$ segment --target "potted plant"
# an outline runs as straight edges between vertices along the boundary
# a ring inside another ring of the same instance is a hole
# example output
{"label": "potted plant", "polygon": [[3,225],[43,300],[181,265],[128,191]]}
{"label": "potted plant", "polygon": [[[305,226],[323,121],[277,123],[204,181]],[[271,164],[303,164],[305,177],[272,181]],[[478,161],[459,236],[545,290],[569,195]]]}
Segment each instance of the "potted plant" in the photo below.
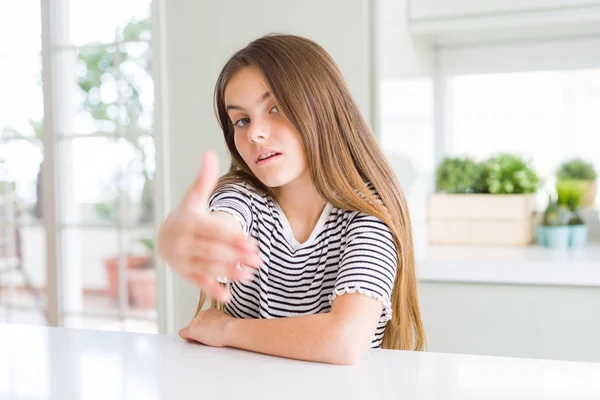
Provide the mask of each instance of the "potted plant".
{"label": "potted plant", "polygon": [[471,158],[467,157],[446,157],[436,169],[436,191],[440,192],[456,194],[476,193],[481,186],[481,165]]}
{"label": "potted plant", "polygon": [[455,157],[443,159],[436,169],[436,193],[429,197],[428,212],[428,230],[429,242],[433,244],[498,245],[527,245],[533,243],[533,218],[535,206],[535,195],[541,184],[541,180],[531,165],[518,154],[501,153],[479,163],[468,157]]}
{"label": "potted plant", "polygon": [[[156,279],[153,258],[154,243],[153,239],[145,239],[138,239],[138,243],[145,247],[147,254],[133,255],[127,255],[125,258],[127,274],[128,304],[136,307],[153,309],[155,307]],[[113,300],[118,302],[119,296],[119,257],[112,257],[105,260],[105,265],[107,273],[109,286],[109,294]]]}
{"label": "potted plant", "polygon": [[575,181],[561,181],[557,183],[556,189],[557,195],[555,201],[550,195],[548,205],[543,216],[542,224],[538,229],[537,236],[539,244],[548,247],[558,248],[571,247],[583,247],[587,241],[588,231],[587,225],[579,213],[581,203],[585,189]]}
{"label": "potted plant", "polygon": [[[579,213],[581,204],[587,187],[581,185],[579,181],[568,181],[566,180],[557,182],[556,189],[557,187],[558,203],[562,208],[561,210],[568,220],[569,234],[569,247],[583,247],[587,241],[588,230],[584,220]],[[566,218],[563,215],[563,220]]]}
{"label": "potted plant", "polygon": [[569,246],[569,228],[567,224],[568,220],[564,211],[558,201],[549,196],[549,201],[544,213],[541,227],[538,228],[538,233],[537,238],[540,245],[553,248],[565,248]]}
{"label": "potted plant", "polygon": [[571,182],[572,185],[577,185],[582,187],[584,193],[581,203],[581,207],[594,207],[596,195],[596,182],[597,174],[592,164],[580,158],[576,158],[565,162],[560,165],[556,173],[557,185],[563,182]]}
{"label": "potted plant", "polygon": [[531,165],[520,156],[516,154],[505,153],[501,153],[492,157],[483,163],[482,172],[489,193],[496,194],[531,194],[536,193],[541,184],[541,179]]}
{"label": "potted plant", "polygon": [[154,240],[151,238],[138,239],[139,243],[145,247],[147,254],[148,260],[137,268],[129,270],[128,279],[128,286],[131,299],[134,306],[146,309],[155,309],[156,303],[156,272],[154,266],[154,260],[153,256],[154,248]]}
{"label": "potted plant", "polygon": [[570,232],[569,233],[569,246],[574,248],[583,247],[587,243],[588,235],[588,228],[584,221],[579,214],[578,209],[573,212],[573,216],[570,218],[568,223]]}

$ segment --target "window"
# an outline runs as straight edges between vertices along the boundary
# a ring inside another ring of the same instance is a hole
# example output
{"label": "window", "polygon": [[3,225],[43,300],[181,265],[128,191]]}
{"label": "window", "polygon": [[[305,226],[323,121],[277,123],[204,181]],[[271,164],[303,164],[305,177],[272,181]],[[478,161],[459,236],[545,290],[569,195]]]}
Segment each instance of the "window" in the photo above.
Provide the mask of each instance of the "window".
{"label": "window", "polygon": [[[45,237],[58,244],[56,262],[58,281],[46,283],[59,287],[58,298],[48,300],[48,306],[53,305],[57,321],[42,321],[62,324],[71,327],[157,331],[156,298],[156,278],[152,255],[154,231],[154,179],[155,165],[153,91],[150,17],[151,0],[89,2],[82,0],[45,1],[41,12],[38,2],[0,3],[0,15],[5,16],[9,24],[0,41],[0,54],[8,54],[9,63],[0,63],[0,73],[10,89],[0,94],[0,109],[12,111],[0,116],[0,156],[8,175],[13,177],[18,209],[23,210],[14,226],[23,245],[17,252],[24,270],[35,283],[40,292],[45,292],[46,256],[42,250]],[[21,303],[30,296],[23,289],[28,285],[17,283],[10,285],[18,295],[10,298],[7,303]],[[43,200],[47,195],[54,192],[55,212],[44,216]],[[45,232],[43,218],[52,220],[57,231]],[[56,163],[52,167],[43,162],[50,150]],[[50,26],[51,34],[42,36],[41,20]],[[41,60],[54,74],[42,77]],[[19,33],[29,39],[16,41],[8,39]],[[47,98],[46,120],[44,125],[43,95]],[[42,137],[53,146],[42,149]],[[30,25],[21,26],[25,19]],[[53,174],[41,175],[44,170]],[[42,43],[47,52],[42,54]]]}
{"label": "window", "polygon": [[597,150],[600,146],[600,69],[522,72],[454,76],[447,79],[446,122],[449,147],[446,151],[450,154],[473,156],[480,159],[501,151],[516,152],[532,160],[533,164],[546,181],[545,189],[552,191],[555,183],[554,174],[559,164],[564,160],[581,157],[594,163],[595,167],[600,167],[600,154]]}
{"label": "window", "polygon": [[411,216],[415,245],[420,252],[426,244],[427,197],[433,189],[433,179],[435,167],[434,146],[434,94],[432,80],[423,78],[398,81],[392,80],[382,82],[380,89],[380,114],[381,122],[380,143],[386,154],[390,163],[397,175],[401,186],[406,196]]}
{"label": "window", "polygon": [[[570,39],[479,44],[436,48],[430,72],[423,69],[421,77],[408,76],[403,79],[382,81],[379,90],[379,103],[380,141],[399,177],[407,198],[412,220],[417,255],[427,247],[427,198],[434,190],[436,162],[445,156],[466,155],[481,159],[503,151],[519,153],[530,159],[544,180],[544,186],[538,195],[538,207],[541,211],[546,204],[548,191],[554,192],[555,172],[561,162],[578,156],[589,161],[600,171],[600,77],[600,40],[596,38],[576,38]],[[590,238],[598,233],[597,215],[590,211]]]}
{"label": "window", "polygon": [[10,2],[0,2],[0,89],[0,167],[0,321],[45,324],[46,284],[45,237],[39,215],[39,174],[44,155],[41,139],[41,130],[44,113],[41,74],[42,68],[41,47],[40,2],[24,1],[14,5]]}

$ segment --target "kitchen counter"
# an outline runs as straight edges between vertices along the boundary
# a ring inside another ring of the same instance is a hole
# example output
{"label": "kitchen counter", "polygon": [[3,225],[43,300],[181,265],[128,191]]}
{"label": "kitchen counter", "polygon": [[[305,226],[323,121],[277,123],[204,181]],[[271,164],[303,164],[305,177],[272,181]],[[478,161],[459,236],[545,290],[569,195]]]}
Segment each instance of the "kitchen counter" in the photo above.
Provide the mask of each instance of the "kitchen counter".
{"label": "kitchen counter", "polygon": [[417,259],[417,276],[420,281],[427,282],[489,283],[496,284],[536,285],[600,287],[600,244],[591,244],[583,248],[575,249],[554,249],[537,246],[518,247],[464,246],[428,246]]}

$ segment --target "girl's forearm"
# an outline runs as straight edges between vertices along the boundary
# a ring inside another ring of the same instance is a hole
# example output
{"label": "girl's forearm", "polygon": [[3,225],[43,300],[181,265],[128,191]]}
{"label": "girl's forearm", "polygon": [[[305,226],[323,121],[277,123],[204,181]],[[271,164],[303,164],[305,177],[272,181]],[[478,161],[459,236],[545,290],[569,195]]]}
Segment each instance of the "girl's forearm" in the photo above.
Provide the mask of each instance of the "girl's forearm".
{"label": "girl's forearm", "polygon": [[233,319],[227,326],[225,330],[225,342],[228,346],[271,355],[301,360],[339,364],[352,364],[358,361],[368,350],[361,341],[356,341],[351,331],[341,319],[330,313],[312,315],[274,319]]}

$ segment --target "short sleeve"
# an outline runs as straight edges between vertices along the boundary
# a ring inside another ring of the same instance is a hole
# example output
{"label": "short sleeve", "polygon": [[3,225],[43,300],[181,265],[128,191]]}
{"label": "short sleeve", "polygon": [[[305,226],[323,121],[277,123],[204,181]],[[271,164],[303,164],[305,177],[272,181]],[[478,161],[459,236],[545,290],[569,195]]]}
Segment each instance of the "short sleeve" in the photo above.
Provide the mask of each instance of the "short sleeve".
{"label": "short sleeve", "polygon": [[224,186],[213,193],[209,199],[209,212],[218,211],[227,212],[238,220],[242,226],[244,232],[247,236],[251,230],[253,220],[252,209],[252,194],[243,184],[232,183]]}
{"label": "short sleeve", "polygon": [[384,307],[385,323],[391,318],[391,296],[397,270],[397,256],[396,247],[391,230],[378,218],[360,213],[355,216],[349,224],[346,231],[346,244],[341,256],[340,264],[332,295],[330,297],[330,303],[338,296],[348,293],[358,292],[364,295],[377,299]]}

